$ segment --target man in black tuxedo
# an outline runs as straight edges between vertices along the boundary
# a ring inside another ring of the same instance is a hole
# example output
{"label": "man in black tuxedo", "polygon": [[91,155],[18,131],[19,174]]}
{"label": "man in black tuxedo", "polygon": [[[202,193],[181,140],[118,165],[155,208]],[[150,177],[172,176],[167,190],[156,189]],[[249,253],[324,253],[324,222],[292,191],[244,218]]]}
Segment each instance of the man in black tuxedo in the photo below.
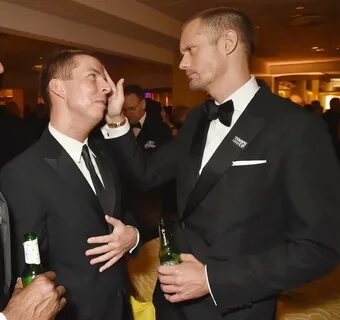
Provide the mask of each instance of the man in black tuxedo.
{"label": "man in black tuxedo", "polygon": [[[57,319],[130,319],[130,309],[127,292],[127,272],[125,262],[121,257],[138,243],[138,231],[124,223],[133,224],[133,219],[122,213],[120,199],[120,184],[117,169],[113,159],[105,152],[105,145],[89,136],[91,131],[102,119],[108,104],[122,104],[124,99],[121,79],[117,84],[118,90],[113,83],[108,84],[104,67],[95,57],[83,51],[72,50],[60,52],[45,65],[42,71],[41,82],[44,99],[50,108],[50,123],[39,141],[4,167],[0,175],[0,188],[7,200],[12,221],[14,258],[14,277],[22,273],[24,266],[22,243],[25,233],[34,231],[38,235],[42,261],[45,268],[54,270],[58,276],[58,282],[63,283],[67,290],[67,304]],[[104,262],[99,271],[94,264]],[[103,254],[90,260],[88,255]],[[105,235],[94,239],[93,235]]]}
{"label": "man in black tuxedo", "polygon": [[[158,319],[220,319],[265,320],[274,319],[277,296],[281,290],[293,288],[324,275],[334,268],[339,261],[340,241],[340,184],[339,168],[324,124],[316,115],[304,113],[301,108],[289,101],[272,94],[268,88],[259,86],[248,69],[254,46],[254,31],[249,19],[240,11],[223,7],[203,11],[187,21],[182,30],[180,49],[183,57],[179,67],[186,72],[192,90],[205,90],[213,99],[192,110],[174,141],[146,159],[129,132],[128,125],[113,130],[118,138],[110,140],[109,144],[144,187],[150,187],[176,177],[179,219],[175,232],[175,239],[182,253],[182,263],[176,266],[160,266],[159,271],[159,283],[153,296]],[[119,123],[124,121],[120,108],[108,108],[108,120]]]}
{"label": "man in black tuxedo", "polygon": [[[159,271],[160,284],[155,288],[154,299],[158,319],[220,319],[265,320],[274,319],[277,296],[281,290],[293,288],[326,274],[338,264],[340,251],[340,184],[339,168],[324,123],[315,115],[306,113],[293,103],[271,93],[268,88],[259,86],[249,70],[249,63],[254,47],[254,31],[249,19],[240,11],[224,7],[203,11],[187,21],[182,30],[180,49],[183,56],[179,67],[186,72],[192,90],[204,90],[214,99],[192,110],[172,144],[162,148],[146,160],[129,132],[128,125],[114,131],[117,138],[110,141],[111,146],[144,187],[150,187],[176,177],[178,207],[180,219],[175,230],[175,239],[182,253],[182,263],[176,266],[160,266]],[[108,108],[108,120],[119,123],[124,121],[120,108]]]}
{"label": "man in black tuxedo", "polygon": [[138,144],[148,153],[156,151],[159,147],[172,139],[171,129],[162,121],[160,111],[159,109],[159,116],[154,115],[158,111],[152,112],[151,110],[147,113],[147,103],[145,96],[144,89],[137,85],[129,85],[124,87],[124,92],[125,98],[123,107],[123,111],[129,122]]}

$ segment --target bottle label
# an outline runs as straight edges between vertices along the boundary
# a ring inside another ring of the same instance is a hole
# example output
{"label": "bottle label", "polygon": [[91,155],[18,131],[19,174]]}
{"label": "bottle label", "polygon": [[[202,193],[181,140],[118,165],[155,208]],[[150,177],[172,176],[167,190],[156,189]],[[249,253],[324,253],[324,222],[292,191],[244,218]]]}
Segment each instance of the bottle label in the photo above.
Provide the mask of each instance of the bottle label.
{"label": "bottle label", "polygon": [[28,241],[27,241],[23,243],[25,256],[25,263],[28,264],[35,264],[39,265],[41,263],[40,258],[38,243],[37,239],[32,240]]}

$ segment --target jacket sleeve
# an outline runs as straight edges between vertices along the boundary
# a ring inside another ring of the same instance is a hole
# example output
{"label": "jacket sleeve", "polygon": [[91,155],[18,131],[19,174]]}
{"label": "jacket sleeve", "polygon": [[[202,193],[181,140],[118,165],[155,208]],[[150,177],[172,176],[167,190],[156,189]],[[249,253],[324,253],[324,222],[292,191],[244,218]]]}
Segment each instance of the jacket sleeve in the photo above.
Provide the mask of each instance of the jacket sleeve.
{"label": "jacket sleeve", "polygon": [[130,132],[118,138],[110,139],[107,142],[113,153],[114,157],[119,158],[119,163],[124,169],[142,189],[147,190],[163,184],[171,180],[174,176],[176,172],[176,164],[177,160],[176,155],[176,139],[164,145],[158,150],[151,154],[146,153],[140,148],[131,132]]}

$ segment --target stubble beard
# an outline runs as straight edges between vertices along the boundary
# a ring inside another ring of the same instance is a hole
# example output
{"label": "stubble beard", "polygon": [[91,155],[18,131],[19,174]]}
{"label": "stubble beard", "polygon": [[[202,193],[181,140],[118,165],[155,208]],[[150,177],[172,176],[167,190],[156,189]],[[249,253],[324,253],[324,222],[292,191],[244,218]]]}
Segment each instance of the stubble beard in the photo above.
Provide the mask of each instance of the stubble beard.
{"label": "stubble beard", "polygon": [[201,81],[189,80],[189,88],[194,91],[200,91],[204,90],[202,83],[199,82]]}

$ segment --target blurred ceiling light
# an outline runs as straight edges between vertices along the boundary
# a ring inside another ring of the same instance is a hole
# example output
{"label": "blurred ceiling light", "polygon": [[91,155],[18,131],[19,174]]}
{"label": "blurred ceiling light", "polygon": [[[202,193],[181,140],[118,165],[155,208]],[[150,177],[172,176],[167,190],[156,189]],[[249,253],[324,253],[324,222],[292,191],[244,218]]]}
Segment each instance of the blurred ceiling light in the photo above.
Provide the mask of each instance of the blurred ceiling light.
{"label": "blurred ceiling light", "polygon": [[35,65],[31,68],[35,71],[39,71],[39,73],[42,69],[43,64],[42,66],[42,64],[39,64]]}
{"label": "blurred ceiling light", "polygon": [[301,5],[302,6],[296,6],[296,8],[294,9],[299,10],[304,10],[305,7]]}
{"label": "blurred ceiling light", "polygon": [[311,48],[313,52],[325,52],[325,48],[316,46],[315,46]]}

